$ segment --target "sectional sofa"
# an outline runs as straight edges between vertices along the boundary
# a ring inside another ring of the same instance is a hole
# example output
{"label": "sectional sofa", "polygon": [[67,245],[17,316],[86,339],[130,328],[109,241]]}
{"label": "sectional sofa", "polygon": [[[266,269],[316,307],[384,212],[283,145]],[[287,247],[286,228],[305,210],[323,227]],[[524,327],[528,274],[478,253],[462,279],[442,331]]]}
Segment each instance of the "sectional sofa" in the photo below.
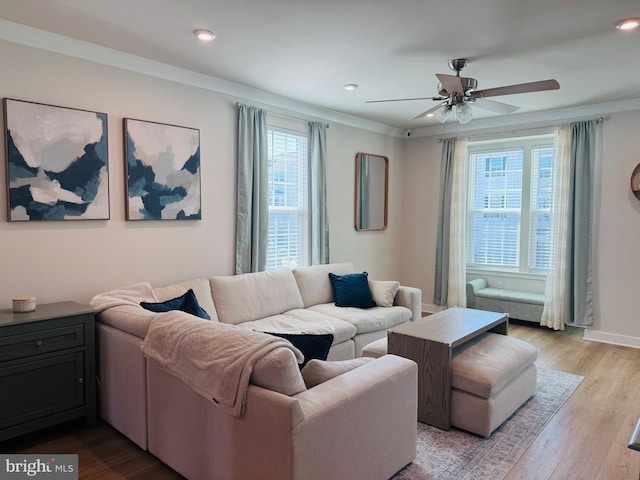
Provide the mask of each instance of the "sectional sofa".
{"label": "sectional sofa", "polygon": [[100,413],[105,420],[141,447],[148,450],[187,478],[244,479],[351,479],[388,478],[415,457],[417,374],[415,362],[389,355],[351,367],[342,374],[307,388],[293,351],[278,346],[254,364],[241,416],[230,415],[156,358],[142,352],[150,328],[167,322],[168,314],[147,311],[139,303],[157,304],[180,297],[192,289],[198,305],[212,320],[202,320],[180,311],[172,315],[211,333],[211,341],[216,341],[215,323],[247,338],[257,332],[268,332],[333,336],[327,360],[335,362],[359,357],[363,346],[386,335],[387,328],[420,318],[421,290],[388,282],[370,282],[371,289],[381,306],[362,308],[336,306],[329,274],[344,275],[354,273],[353,264],[341,263],[277,271],[196,279],[158,288],[142,283],[95,295],[90,304],[98,311],[97,324]]}

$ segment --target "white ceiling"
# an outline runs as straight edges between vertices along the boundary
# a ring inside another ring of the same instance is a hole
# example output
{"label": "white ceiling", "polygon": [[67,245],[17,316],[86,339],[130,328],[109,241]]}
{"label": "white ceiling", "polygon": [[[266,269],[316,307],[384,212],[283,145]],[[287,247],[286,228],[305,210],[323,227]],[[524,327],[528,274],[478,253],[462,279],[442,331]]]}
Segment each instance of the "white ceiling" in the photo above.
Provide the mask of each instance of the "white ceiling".
{"label": "white ceiling", "polygon": [[[93,43],[302,102],[399,128],[420,128],[438,124],[436,119],[408,120],[435,104],[431,100],[366,105],[365,100],[431,96],[437,94],[434,73],[450,73],[447,63],[451,58],[467,57],[471,62],[462,75],[476,78],[480,89],[553,78],[559,81],[561,90],[499,97],[495,100],[520,106],[523,113],[640,98],[640,31],[619,32],[614,25],[625,17],[640,17],[639,0],[431,0],[73,0],[0,0],[0,15],[2,19]],[[216,31],[217,39],[211,44],[199,44],[191,32],[199,27]],[[346,92],[342,87],[349,82],[361,85],[355,92]],[[474,118],[497,116],[476,108]]]}

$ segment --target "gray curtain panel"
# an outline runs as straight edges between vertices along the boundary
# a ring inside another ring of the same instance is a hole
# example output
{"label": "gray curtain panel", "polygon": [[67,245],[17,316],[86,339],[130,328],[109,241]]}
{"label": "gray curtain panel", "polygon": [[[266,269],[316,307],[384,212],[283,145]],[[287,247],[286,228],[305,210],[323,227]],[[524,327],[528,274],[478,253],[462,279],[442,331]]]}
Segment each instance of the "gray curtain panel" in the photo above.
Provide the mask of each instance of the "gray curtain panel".
{"label": "gray curtain panel", "polygon": [[244,105],[238,105],[238,112],[237,181],[237,212],[236,235],[236,274],[264,271],[266,263],[268,224],[268,213],[267,170],[268,149],[266,111],[261,109]]}
{"label": "gray curtain panel", "polygon": [[597,120],[590,120],[571,123],[571,163],[572,193],[572,220],[569,253],[571,264],[567,271],[567,319],[572,319],[576,325],[587,326],[593,325],[592,257],[593,235],[595,149],[596,126]]}
{"label": "gray curtain panel", "polygon": [[452,137],[443,140],[441,159],[440,186],[439,195],[439,207],[437,229],[435,271],[434,294],[434,304],[440,306],[447,305],[449,270],[449,248],[450,226],[451,197],[453,173],[453,168],[456,137]]}
{"label": "gray curtain panel", "polygon": [[318,122],[309,122],[310,133],[309,146],[309,196],[311,261],[312,265],[329,263],[329,229],[326,193],[326,125]]}

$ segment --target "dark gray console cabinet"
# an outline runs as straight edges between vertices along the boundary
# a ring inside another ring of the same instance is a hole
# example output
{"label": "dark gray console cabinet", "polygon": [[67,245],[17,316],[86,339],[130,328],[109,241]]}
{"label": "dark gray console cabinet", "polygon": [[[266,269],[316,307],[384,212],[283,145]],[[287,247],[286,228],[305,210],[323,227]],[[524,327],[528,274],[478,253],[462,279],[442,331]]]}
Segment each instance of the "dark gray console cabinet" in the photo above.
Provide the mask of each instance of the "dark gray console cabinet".
{"label": "dark gray console cabinet", "polygon": [[96,422],[95,339],[94,310],[71,301],[40,305],[33,312],[15,313],[10,309],[0,310],[0,441],[75,418],[85,416],[88,426],[94,426]]}

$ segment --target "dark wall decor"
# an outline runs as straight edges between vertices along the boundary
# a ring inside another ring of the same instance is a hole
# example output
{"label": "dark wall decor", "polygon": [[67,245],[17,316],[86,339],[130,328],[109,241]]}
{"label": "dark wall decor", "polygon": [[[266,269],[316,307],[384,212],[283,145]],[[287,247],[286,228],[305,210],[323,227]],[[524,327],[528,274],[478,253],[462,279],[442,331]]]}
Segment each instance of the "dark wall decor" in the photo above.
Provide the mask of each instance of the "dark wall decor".
{"label": "dark wall decor", "polygon": [[200,154],[200,131],[196,129],[152,122],[125,118],[124,123],[126,178],[126,216],[127,220],[201,219]]}
{"label": "dark wall decor", "polygon": [[109,219],[108,154],[107,141],[107,114],[4,98],[5,139],[7,164],[8,221],[47,220],[100,220]]}
{"label": "dark wall decor", "polygon": [[633,193],[640,201],[640,164],[638,164],[635,168],[631,176],[630,182],[630,186]]}

